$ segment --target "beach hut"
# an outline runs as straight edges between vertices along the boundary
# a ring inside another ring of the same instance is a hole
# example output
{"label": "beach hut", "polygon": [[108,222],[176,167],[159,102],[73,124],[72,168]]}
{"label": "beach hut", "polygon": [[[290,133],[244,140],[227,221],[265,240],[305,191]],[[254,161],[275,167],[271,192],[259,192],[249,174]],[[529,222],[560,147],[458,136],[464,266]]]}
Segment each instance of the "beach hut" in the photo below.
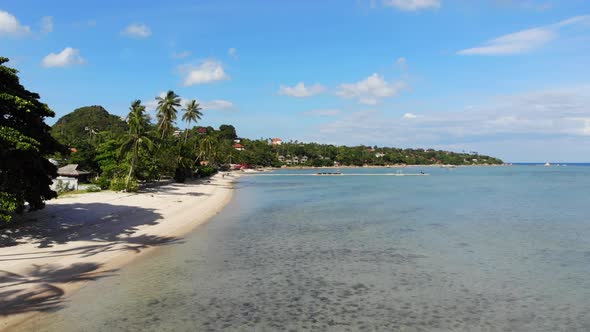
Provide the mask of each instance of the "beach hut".
{"label": "beach hut", "polygon": [[53,181],[52,185],[52,189],[56,190],[58,186],[72,190],[78,190],[79,182],[87,182],[90,175],[90,172],[78,170],[78,164],[69,164],[58,169],[58,177]]}

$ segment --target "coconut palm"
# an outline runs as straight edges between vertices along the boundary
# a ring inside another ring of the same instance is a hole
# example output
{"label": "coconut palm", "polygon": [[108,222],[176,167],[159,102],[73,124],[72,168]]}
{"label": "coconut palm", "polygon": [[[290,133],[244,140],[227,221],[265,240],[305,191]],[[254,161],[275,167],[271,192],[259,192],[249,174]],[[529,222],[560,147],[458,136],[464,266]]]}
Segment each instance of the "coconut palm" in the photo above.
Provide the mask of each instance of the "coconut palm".
{"label": "coconut palm", "polygon": [[129,114],[127,118],[129,129],[129,135],[122,145],[119,151],[119,155],[131,154],[131,162],[129,172],[126,181],[126,189],[129,189],[129,183],[135,169],[135,165],[141,150],[151,151],[153,147],[153,143],[147,135],[147,131],[149,122],[149,116],[145,112],[145,106],[141,105],[141,100],[135,100],[131,105]]}
{"label": "coconut palm", "polygon": [[200,120],[203,114],[201,111],[202,109],[195,99],[192,100],[186,103],[183,116],[182,115],[182,120],[188,122],[188,125],[186,130],[185,131],[185,142],[186,142],[188,135],[188,130],[190,127],[191,122],[197,122],[197,120]]}
{"label": "coconut palm", "polygon": [[157,102],[158,106],[157,107],[158,129],[162,134],[161,138],[165,138],[163,137],[172,130],[174,124],[177,117],[177,111],[175,107],[181,106],[181,98],[170,89],[164,97],[156,97]]}

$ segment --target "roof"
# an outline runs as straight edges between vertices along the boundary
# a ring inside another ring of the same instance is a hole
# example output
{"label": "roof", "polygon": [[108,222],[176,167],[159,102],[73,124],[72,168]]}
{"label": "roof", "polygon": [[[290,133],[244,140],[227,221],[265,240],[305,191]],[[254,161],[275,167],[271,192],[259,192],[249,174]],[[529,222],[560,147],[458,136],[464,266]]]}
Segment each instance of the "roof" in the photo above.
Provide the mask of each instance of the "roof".
{"label": "roof", "polygon": [[78,164],[69,164],[67,165],[62,167],[58,169],[57,173],[61,176],[77,176],[81,175],[90,174],[90,172],[83,171],[77,170]]}
{"label": "roof", "polygon": [[244,146],[238,143],[237,143],[232,146],[235,148],[244,148]]}
{"label": "roof", "polygon": [[279,141],[283,141],[279,138],[273,138],[272,141],[274,142]]}

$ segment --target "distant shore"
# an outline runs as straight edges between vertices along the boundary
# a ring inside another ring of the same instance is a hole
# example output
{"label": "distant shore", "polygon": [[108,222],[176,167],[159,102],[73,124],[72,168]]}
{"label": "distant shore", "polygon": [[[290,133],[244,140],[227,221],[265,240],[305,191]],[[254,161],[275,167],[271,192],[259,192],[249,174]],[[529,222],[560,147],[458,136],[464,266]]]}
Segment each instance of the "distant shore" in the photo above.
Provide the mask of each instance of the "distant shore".
{"label": "distant shore", "polygon": [[508,163],[506,164],[468,165],[454,165],[440,164],[418,165],[401,165],[379,166],[372,165],[362,166],[317,166],[319,167],[311,166],[292,166],[277,168],[264,168],[264,170],[276,170],[280,169],[297,170],[329,169],[349,169],[372,168],[397,168],[420,167],[433,167],[437,168],[460,167],[492,167],[509,166],[513,165]]}
{"label": "distant shore", "polygon": [[226,175],[218,174],[209,179],[180,184],[176,183],[148,189],[138,193],[103,192],[64,196],[47,202],[45,210],[25,214],[26,222],[20,227],[10,230],[0,230],[0,330],[19,330],[23,328],[20,324],[35,314],[60,309],[66,297],[87,282],[115,274],[117,269],[157,247],[182,242],[181,237],[219,213],[232,198],[235,182],[240,175],[236,172]]}

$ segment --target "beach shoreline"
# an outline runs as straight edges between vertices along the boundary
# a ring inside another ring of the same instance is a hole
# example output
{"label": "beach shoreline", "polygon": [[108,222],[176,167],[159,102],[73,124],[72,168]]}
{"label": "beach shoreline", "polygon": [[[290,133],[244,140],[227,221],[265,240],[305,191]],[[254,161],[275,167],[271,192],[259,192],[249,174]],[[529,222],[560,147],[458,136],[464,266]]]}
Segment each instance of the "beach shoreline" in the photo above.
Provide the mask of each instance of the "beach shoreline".
{"label": "beach shoreline", "polygon": [[35,316],[35,320],[42,320],[43,313],[56,310],[63,306],[63,302],[77,290],[93,280],[115,275],[117,270],[140,257],[146,257],[158,247],[181,242],[183,236],[208,221],[222,210],[231,200],[239,174],[234,172],[215,175],[209,179],[203,179],[182,184],[176,183],[145,189],[138,193],[103,192],[64,196],[47,202],[46,209],[24,214],[25,224],[15,229],[0,230],[0,331],[17,331],[23,322]]}

